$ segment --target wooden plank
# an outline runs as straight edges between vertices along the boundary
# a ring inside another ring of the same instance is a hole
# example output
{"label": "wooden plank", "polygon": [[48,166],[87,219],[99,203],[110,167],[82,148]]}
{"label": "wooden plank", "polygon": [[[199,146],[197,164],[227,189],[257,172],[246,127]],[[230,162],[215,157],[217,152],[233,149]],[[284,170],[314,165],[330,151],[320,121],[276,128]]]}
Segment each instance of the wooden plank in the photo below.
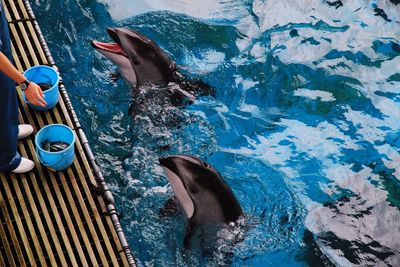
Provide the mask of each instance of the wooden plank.
{"label": "wooden plank", "polygon": [[[116,258],[117,258],[115,254],[106,231],[103,224],[98,212],[96,212],[97,208],[94,202],[92,195],[85,179],[80,179],[82,185],[88,201],[93,214],[100,231],[106,247],[114,265],[118,265]],[[69,177],[73,178],[71,180],[73,183],[74,189],[77,194],[81,194],[79,187],[76,181],[75,176],[70,168],[67,170]],[[76,138],[75,153],[79,153],[82,158],[84,158],[83,148],[81,147],[79,138]],[[77,160],[75,160],[73,165],[78,173],[78,177],[87,177],[83,173],[82,169]],[[81,207],[86,212],[86,206],[83,200],[82,196],[77,199],[82,200],[80,201]],[[89,226],[93,227],[91,222],[90,217],[87,212],[84,213],[86,220],[90,222]],[[55,116],[57,120],[61,120],[59,112],[55,112]],[[97,184],[92,174],[93,184]],[[88,171],[89,177],[91,173],[90,168]],[[98,242],[96,242],[96,246],[101,244]],[[97,239],[97,235],[95,233],[95,239]]]}
{"label": "wooden plank", "polygon": [[[74,266],[77,265],[77,262],[64,227],[62,224],[62,221],[57,211],[52,214],[56,217],[57,226],[60,231],[70,259]],[[46,193],[47,197],[49,197],[52,212],[57,210],[54,199],[53,199],[46,179],[43,171],[37,158],[34,158],[35,164],[36,165],[40,175],[40,178],[44,186]],[[66,262],[65,258],[62,251],[55,234],[55,229],[51,221],[50,216],[48,212],[42,199],[41,200],[41,206],[43,211],[47,211],[45,213],[46,221],[50,229],[52,229],[52,235],[57,241],[57,249],[62,261]],[[65,216],[67,219],[69,231],[71,233],[74,243],[79,246],[80,243],[76,233],[74,230],[72,222],[69,220],[70,218],[69,214],[66,211],[66,207],[64,203],[62,203],[64,208]],[[22,104],[23,109],[24,113],[28,115],[28,123],[35,126],[32,116],[31,112],[28,106],[24,103],[21,92],[19,92],[19,97]],[[80,257],[84,265],[87,266],[87,263],[84,254],[80,251]],[[33,177],[34,185],[36,191],[40,192],[39,186],[36,182],[37,177]],[[30,150],[35,152],[34,145],[31,141],[28,144]],[[42,128],[45,125],[39,115],[38,119]],[[57,178],[51,175],[50,179],[55,179]],[[59,198],[63,198],[60,195]],[[18,62],[18,60],[15,61]],[[33,174],[30,175],[33,176]]]}
{"label": "wooden plank", "polygon": [[[60,259],[61,263],[65,266],[67,262],[62,249],[60,245],[60,242],[56,234],[55,228],[52,222],[46,206],[40,194],[38,198],[41,210],[45,219],[45,223],[49,229],[52,243],[53,243],[56,249],[57,254]],[[71,262],[76,262],[74,255],[71,248],[68,244],[69,242],[66,245],[67,251],[70,255],[72,257]],[[43,232],[43,228],[40,228],[41,232],[41,236],[47,240],[43,241],[48,244],[47,235]],[[40,192],[37,182],[34,182],[34,191],[38,193]],[[44,225],[39,216],[37,216],[36,220],[38,221],[38,225]],[[64,228],[59,228],[63,236],[67,236],[66,235]],[[36,180],[36,176],[29,174],[31,180]],[[31,203],[34,202],[32,195],[29,195],[30,201]],[[29,186],[24,179],[24,186],[27,187]],[[35,214],[38,214],[38,209],[34,210]]]}
{"label": "wooden plank", "polygon": [[[111,218],[107,215],[105,219],[107,225],[111,231],[110,230],[112,237],[113,241],[114,241],[123,263],[123,266],[127,266],[129,265],[127,259],[120,242],[117,234],[114,228]],[[92,183],[93,184],[97,184],[88,162],[84,160],[83,162],[84,168],[87,172]],[[103,208],[103,212],[107,212],[106,208],[105,210],[106,205],[102,196],[97,196],[97,200]],[[79,153],[84,154],[82,146],[79,139],[78,141],[77,139],[77,146]]]}
{"label": "wooden plank", "polygon": [[[30,41],[26,30],[22,23],[16,23],[18,28],[19,28],[22,33],[23,39],[24,42],[27,47],[30,54],[33,60],[33,64],[36,65],[40,64],[39,63],[39,61],[34,57],[35,53]],[[30,17],[21,17],[15,5],[14,1],[10,1],[11,10],[13,11],[14,17],[18,20],[24,19],[28,19]],[[12,23],[10,26],[14,26],[15,27]]]}
{"label": "wooden plank", "polygon": [[[88,254],[90,258],[92,263],[96,263],[97,261],[94,253],[91,248],[90,241],[85,229],[83,221],[81,220],[78,211],[81,209],[77,209],[73,199],[70,192],[67,189],[65,192],[67,195],[70,207],[71,207],[75,218],[79,227],[80,231],[80,236],[82,236],[85,245],[88,250]],[[66,207],[62,194],[54,176],[54,174],[50,172],[51,180],[54,188],[55,188],[57,196],[59,196],[59,202],[63,203],[62,207]],[[49,113],[50,112],[39,113],[41,112],[34,112],[37,113],[37,118],[38,119],[40,128],[46,126],[41,117],[41,115],[44,115],[48,122],[50,124],[54,123]],[[58,172],[59,178],[64,182],[66,179],[62,172]],[[53,108],[53,112],[57,112],[57,110]],[[103,264],[107,266],[106,260]],[[100,255],[103,255],[102,251],[100,251]],[[68,216],[65,218],[69,218],[69,214]],[[102,256],[102,262],[104,259]],[[98,243],[100,242],[96,242],[96,244]],[[89,229],[93,230],[92,228]]]}
{"label": "wooden plank", "polygon": [[[38,236],[35,231],[32,221],[28,212],[27,206],[21,192],[21,190],[17,181],[17,179],[27,179],[23,176],[21,177],[11,177],[12,179],[12,184],[16,193],[17,198],[18,202],[21,207],[24,218],[28,228],[27,231],[29,231],[30,235],[32,238],[33,242],[33,246],[36,251],[36,255],[39,257],[39,261],[41,266],[45,266],[46,264],[45,257],[38,239]],[[53,258],[53,262],[55,262],[54,257]]]}
{"label": "wooden plank", "polygon": [[[71,241],[68,237],[67,232],[68,231],[72,237],[74,243],[77,248],[78,255],[81,262],[82,262],[82,266],[88,266],[86,258],[81,248],[80,242],[77,234],[75,230],[69,214],[62,196],[57,190],[56,196],[60,203],[61,207],[61,213],[58,209],[55,203],[55,199],[51,197],[52,195],[49,186],[46,181],[44,187],[46,194],[50,199],[50,203],[52,210],[52,215],[56,217],[57,226],[61,234],[63,242],[66,247],[69,258],[74,266],[78,266],[78,264],[75,255],[71,246]],[[65,228],[62,222],[61,216],[63,216],[67,223]],[[53,176],[49,176],[51,180],[57,179]],[[34,164],[39,164],[36,159]]]}
{"label": "wooden plank", "polygon": [[[87,237],[83,222],[79,220],[76,216],[79,213],[75,213],[75,218],[77,218],[80,231],[80,234],[83,238],[85,245],[88,249],[88,253],[91,259],[91,262],[95,264],[97,261],[91,248],[89,238]],[[63,208],[64,213],[67,218],[71,218],[66,208],[66,205],[63,198],[60,190],[59,189],[58,184],[53,182],[53,187],[56,188],[56,192],[59,200]],[[23,106],[27,114],[33,112],[39,122],[40,129],[46,125],[43,121],[41,117],[42,116],[41,112],[31,111],[28,106],[24,102]],[[51,118],[50,114],[46,111],[44,116],[49,123],[54,123]],[[71,231],[75,240],[75,244],[81,244],[78,240],[77,235],[75,231]],[[80,253],[80,257],[87,265],[86,259],[82,251],[78,251]],[[55,182],[56,178],[53,173],[50,173],[51,180]],[[69,224],[69,228],[73,227],[72,223],[67,220]],[[20,93],[20,99],[22,103],[23,101],[22,96]],[[30,67],[29,62],[27,62],[25,66]],[[39,166],[41,164],[36,161],[36,166]],[[72,207],[76,206],[72,203],[70,203]],[[62,178],[65,180],[65,177]],[[73,198],[72,201],[73,203]]]}
{"label": "wooden plank", "polygon": [[[69,190],[65,190],[69,204],[72,209],[75,218],[78,222],[78,225],[85,244],[88,250],[91,250],[90,239],[89,238],[84,227],[83,221],[81,218],[82,213],[88,226],[92,239],[93,239],[102,263],[104,266],[108,266],[107,259],[105,258],[103,250],[101,246],[95,230],[91,221],[90,216],[81,196],[79,189],[74,185],[74,190],[78,200],[80,207],[77,207],[70,191]],[[59,175],[62,182],[63,188],[68,188],[66,181],[67,180],[63,172],[56,173]],[[69,167],[67,170],[70,181],[75,182],[75,178]],[[54,123],[51,117],[48,113],[45,113],[45,116],[50,124]],[[95,254],[91,251],[89,253],[92,262],[96,262]],[[59,191],[58,185],[53,183],[54,188]],[[57,110],[53,111],[57,114]]]}
{"label": "wooden plank", "polygon": [[[105,243],[108,249],[109,254],[114,254],[112,247],[107,234],[104,228],[100,218],[98,215],[98,213],[94,212],[96,221],[100,222],[99,227],[105,241]],[[63,113],[64,112],[65,117],[68,117],[68,113],[67,113],[65,105],[63,103],[59,103],[62,108]],[[88,198],[92,208],[93,208],[95,211],[96,207],[92,199],[90,194],[89,193]],[[57,121],[62,121],[57,109],[55,109],[54,112],[55,116],[57,119]],[[89,192],[89,189],[85,181],[83,183],[85,190],[85,192]],[[76,169],[77,167],[78,173],[82,173],[79,164],[75,164]],[[112,257],[114,264],[116,264],[116,256]],[[76,151],[83,152],[81,148]],[[94,179],[93,174],[91,178],[92,178],[95,183]],[[82,153],[81,157],[84,157],[84,154]],[[72,128],[72,122],[69,123],[71,123],[70,127]],[[95,242],[95,244],[99,244],[99,242]],[[77,142],[79,142],[79,139],[77,139]],[[89,214],[85,214],[88,219],[87,215]],[[90,171],[87,173],[91,173]],[[84,177],[83,175],[80,177]],[[116,234],[115,236],[118,238]],[[60,100],[62,100],[61,97]],[[50,121],[51,123],[51,118]],[[102,252],[101,255],[103,254]]]}
{"label": "wooden plank", "polygon": [[[98,265],[98,261],[95,257],[95,255],[91,247],[90,240],[88,236],[82,220],[80,219],[79,212],[74,203],[74,199],[70,198],[70,193],[67,189],[65,192],[67,195],[67,199],[64,199],[55,177],[54,176],[51,178],[54,190],[55,190],[56,194],[59,198],[61,204],[62,210],[64,214],[69,216],[73,215],[74,219],[75,219],[78,226],[79,232],[79,236],[83,239],[83,243],[87,252],[89,256],[89,259],[87,259],[81,250],[83,249],[83,245],[78,245],[78,252],[81,258],[85,259],[87,265],[87,260],[90,260],[90,264]],[[69,231],[75,232],[75,229],[73,225],[70,220],[66,217],[68,221],[69,227]],[[66,205],[66,201],[72,210],[72,214],[70,214]],[[64,177],[58,177],[58,179],[62,179],[63,184],[66,182]],[[75,233],[75,238],[77,237],[77,233]]]}
{"label": "wooden plank", "polygon": [[[67,235],[66,231],[62,225],[62,221],[58,213],[55,212],[54,215],[57,219],[57,225],[59,228],[70,259],[73,263],[77,265],[77,261],[76,260]],[[32,125],[36,125],[33,120],[32,113],[36,116],[39,122],[39,127],[43,127],[45,125],[41,118],[40,113],[36,111],[32,112],[22,98],[22,94],[19,89],[19,97],[22,104],[23,109],[24,113],[28,115],[28,123]],[[34,161],[39,171],[40,176],[46,190],[46,194],[50,199],[51,206],[53,211],[57,210],[54,200],[51,197],[52,196],[49,189],[47,182],[43,177],[45,177],[43,170],[40,166],[39,162],[36,157]],[[65,204],[61,201],[64,208],[64,214],[67,219],[69,231],[73,238],[75,244],[79,246],[80,243],[77,235],[74,230],[72,222],[70,221],[70,217],[67,211]],[[84,265],[87,266],[87,262],[83,252],[79,251],[79,255]],[[33,143],[29,144],[31,151],[35,151]],[[30,67],[30,62],[25,62],[25,67]],[[18,59],[16,59],[17,65],[22,66]],[[54,180],[55,179],[54,175],[50,175],[50,179]],[[62,199],[62,195],[58,195],[58,200]],[[49,226],[52,220],[47,220]],[[37,186],[37,184],[34,185]]]}
{"label": "wooden plank", "polygon": [[[14,45],[14,49],[18,48],[17,55],[21,55],[25,63],[29,63],[29,61],[27,57],[21,41],[18,37],[18,34],[15,25],[11,24],[9,24],[10,34],[14,36],[15,37],[14,40],[16,45]],[[3,5],[5,11],[6,17],[8,21],[11,21],[11,16],[9,11],[8,10],[6,5]],[[15,57],[14,60],[17,58],[19,57]]]}
{"label": "wooden plank", "polygon": [[[67,250],[70,257],[71,261],[77,265],[77,263],[67,235],[66,231],[62,225],[62,221],[61,219],[54,201],[51,197],[52,195],[48,185],[47,180],[45,180],[45,176],[44,172],[46,171],[50,177],[51,182],[55,190],[56,196],[61,206],[62,212],[66,220],[67,224],[67,228],[73,239],[74,243],[78,248],[82,247],[77,234],[75,230],[72,222],[71,217],[65,204],[64,199],[59,189],[56,181],[57,179],[53,173],[46,170],[42,168],[40,163],[36,156],[33,159],[40,174],[47,196],[50,197],[50,203],[52,207],[52,210],[57,219],[58,226],[62,234],[63,239],[64,243],[67,247]],[[86,258],[82,250],[78,249],[78,253],[81,260],[84,266],[88,266]],[[44,123],[41,117],[38,117],[39,127],[44,127]],[[33,151],[35,151],[32,143],[30,149]],[[27,105],[24,103],[24,109],[28,109]],[[20,94],[20,101],[22,101],[22,97]],[[96,259],[92,262],[95,263]]]}
{"label": "wooden plank", "polygon": [[[66,246],[69,257],[75,267],[77,263],[67,235],[61,220],[60,216],[57,211],[57,209],[46,179],[45,178],[44,170],[35,156],[34,160],[36,167],[39,171],[40,177],[45,189],[47,197],[51,198],[50,199],[51,209],[54,213],[55,218],[56,216],[57,225],[62,235],[63,241]],[[62,210],[67,222],[68,229],[73,239],[74,243],[77,247],[81,247],[78,236],[74,229],[70,215],[63,200],[63,197],[59,191],[57,191],[57,198],[61,204]],[[29,119],[28,123],[34,125],[31,113],[33,112],[29,108],[24,102],[21,93],[19,93],[19,97],[23,107],[25,114],[28,114]],[[40,128],[46,126],[42,119],[39,112],[33,111],[34,115],[36,115]],[[83,251],[78,249],[78,253],[82,262],[84,266],[88,266],[86,259],[84,255]],[[30,142],[29,145],[31,151],[35,151],[34,146],[32,142]],[[50,172],[50,180],[54,181],[54,180],[58,179]],[[50,225],[51,221],[50,219],[46,221]],[[37,184],[34,185],[38,188]],[[34,178],[37,179],[37,177]]]}
{"label": "wooden plank", "polygon": [[[38,36],[37,35],[32,23],[30,21],[27,25],[30,33],[31,33],[33,42],[37,52],[39,52],[41,62],[46,62],[47,60],[47,59],[41,47]],[[19,10],[21,10],[23,17],[28,19],[30,18],[25,6],[25,4],[20,0],[16,1],[18,2]]]}
{"label": "wooden plank", "polygon": [[[86,195],[86,198],[89,203],[89,207],[92,211],[95,221],[100,231],[103,240],[109,255],[112,261],[115,266],[119,263],[117,263],[117,258],[114,251],[109,239],[109,237],[103,224],[98,212],[96,212],[97,208],[86,181],[81,181],[84,191],[81,193]],[[75,166],[78,172],[78,177],[85,177],[81,169],[76,166]],[[73,183],[74,187],[78,189],[79,191],[79,187],[76,180],[74,178]]]}
{"label": "wooden plank", "polygon": [[3,228],[3,223],[0,219],[0,237],[4,246],[7,263],[4,262],[4,259],[1,266],[6,266],[10,265],[12,266],[16,266],[16,264],[9,242],[6,237],[6,233],[4,227]]}
{"label": "wooden plank", "polygon": [[[83,221],[80,218],[78,210],[75,206],[74,199],[72,198],[68,198],[69,195],[70,197],[70,193],[67,189],[65,192],[67,195],[67,199],[68,204],[72,209],[74,217],[76,220],[79,227],[79,233],[83,240],[89,255],[92,264],[96,264],[98,260],[94,257],[94,253],[91,248],[90,241],[85,230]],[[54,173],[46,170],[50,176],[50,179],[59,201],[61,204],[63,212],[67,221],[69,225],[70,230],[74,229],[72,222],[68,219],[71,218],[66,206],[66,202],[58,185],[57,180],[61,179],[64,184],[66,179],[62,172],[58,172],[56,178]],[[53,122],[49,113],[45,112],[45,117],[50,124],[54,123]],[[41,117],[38,117],[39,124],[40,128],[44,127],[45,125]],[[83,253],[78,250],[80,257],[86,260]],[[46,169],[41,168],[43,172]],[[39,162],[36,166],[40,166]],[[79,242],[75,244],[81,244]],[[70,232],[75,232],[74,230]],[[75,234],[75,235],[77,239],[77,235]]]}
{"label": "wooden plank", "polygon": [[[11,236],[11,244],[12,249],[16,252],[18,258],[16,260],[19,264],[17,265],[22,266],[26,266],[26,264],[21,248],[19,244],[18,238],[10,217],[2,194],[0,194],[0,202],[1,210],[5,219],[5,222],[7,226],[7,230],[8,230]],[[3,181],[7,178],[3,175],[0,175],[0,180]],[[6,237],[4,234],[4,238]]]}
{"label": "wooden plank", "polygon": [[[35,153],[35,146],[32,140],[28,139],[19,145],[19,150],[23,156],[32,155],[37,167],[35,172],[23,175],[5,175],[0,173],[0,184],[4,184],[0,194],[0,208],[4,215],[4,222],[0,222],[0,235],[4,244],[0,258],[0,266],[11,264],[15,266],[47,266],[47,262],[56,267],[59,261],[62,266],[106,266],[110,264],[114,266],[128,266],[128,262],[113,224],[110,218],[101,214],[107,209],[102,197],[93,195],[87,183],[97,184],[79,138],[75,144],[76,158],[72,166],[65,171],[53,173],[42,167],[39,163]],[[4,6],[7,20],[17,19],[10,24],[10,32],[13,37],[13,54],[17,68],[22,71],[34,65],[49,64],[46,54],[39,41],[39,37],[31,21],[24,2],[20,0],[0,0],[8,3]],[[21,120],[32,125],[35,132],[47,124],[58,123],[66,124],[74,130],[74,125],[72,121],[64,99],[60,96],[58,105],[49,112],[38,112],[30,109],[23,100],[20,89],[18,95],[21,106],[20,113]]]}
{"label": "wooden plank", "polygon": [[[18,14],[18,16],[19,17],[15,16],[16,19],[29,19],[29,17],[27,13],[23,14],[22,12],[20,13],[17,11],[20,10],[16,8],[14,4],[14,3],[18,1],[13,0],[15,1],[7,1],[7,3],[11,6],[13,7],[11,8],[14,12],[14,14]],[[21,13],[21,17],[20,15]]]}
{"label": "wooden plank", "polygon": [[0,254],[0,266],[6,266],[6,264],[1,253]]}
{"label": "wooden plank", "polygon": [[[33,198],[30,187],[25,176],[21,176],[21,181],[28,199],[28,202],[33,212],[34,218],[33,218],[37,223],[41,238],[42,237],[45,248],[50,259],[51,266],[57,266],[57,263],[54,257],[54,253],[50,245],[50,241],[48,240],[47,235],[43,227],[43,224]],[[62,263],[66,263],[66,261],[60,246],[59,244],[54,244],[57,252],[59,256]],[[24,146],[20,143],[20,150],[22,153],[22,155],[27,155]],[[36,178],[32,173],[28,173],[29,179],[36,181]],[[58,242],[58,238],[53,233],[52,238]],[[32,233],[35,239],[37,234]],[[41,199],[41,195],[38,193],[39,199]]]}
{"label": "wooden plank", "polygon": [[[18,210],[12,196],[10,188],[8,184],[7,178],[3,176],[0,177],[0,178],[2,182],[4,189],[6,193],[6,199],[8,204],[10,205],[13,216],[17,225],[17,228],[20,234],[24,248],[24,250],[27,254],[28,259],[28,263],[35,266],[35,261],[31,247],[28,240],[27,239],[27,235],[25,231],[19,214],[18,215]],[[26,265],[25,261],[22,254],[19,258],[21,265]],[[0,202],[4,204],[4,199],[0,194]],[[18,243],[17,237],[14,241],[16,246]],[[12,226],[11,220],[7,221],[9,222],[8,226]],[[15,176],[12,175],[10,178],[15,180]],[[3,212],[9,213],[5,210],[5,212],[3,209]],[[21,259],[23,262],[22,264]]]}

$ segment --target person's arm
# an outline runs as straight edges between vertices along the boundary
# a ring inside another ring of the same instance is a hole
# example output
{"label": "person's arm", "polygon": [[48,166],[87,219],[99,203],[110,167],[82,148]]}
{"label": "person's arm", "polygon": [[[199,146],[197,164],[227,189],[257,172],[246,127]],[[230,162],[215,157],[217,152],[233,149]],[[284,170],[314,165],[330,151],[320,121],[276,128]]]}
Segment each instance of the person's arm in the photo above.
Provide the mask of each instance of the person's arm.
{"label": "person's arm", "polygon": [[[19,72],[2,52],[0,52],[0,71],[2,72],[18,84],[20,84],[26,80],[27,80],[24,76],[24,75]],[[25,92],[26,97],[29,102],[34,105],[39,106],[45,107],[46,103],[44,99],[44,95],[40,87],[36,84],[32,82],[31,82]]]}

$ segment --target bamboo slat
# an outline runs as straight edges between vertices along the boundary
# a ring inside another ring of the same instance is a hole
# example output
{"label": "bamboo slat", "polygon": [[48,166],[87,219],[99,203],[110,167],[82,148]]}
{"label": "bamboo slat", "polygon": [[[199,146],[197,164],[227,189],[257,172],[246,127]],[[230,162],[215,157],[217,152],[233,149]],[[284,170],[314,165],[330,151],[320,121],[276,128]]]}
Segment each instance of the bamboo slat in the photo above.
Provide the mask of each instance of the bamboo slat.
{"label": "bamboo slat", "polygon": [[[30,123],[34,128],[34,134],[44,126],[55,123],[65,124],[74,130],[76,137],[74,162],[66,171],[54,172],[41,166],[35,152],[34,138],[30,137],[19,143],[19,153],[35,161],[36,169],[28,174],[19,175],[0,173],[0,266],[136,266],[120,226],[113,203],[110,203],[110,193],[96,164],[87,141],[62,82],[60,86],[61,94],[58,105],[50,111],[43,112],[31,110],[24,101],[20,89],[18,91],[20,123]],[[15,65],[21,71],[36,65],[48,65],[58,70],[52,59],[28,2],[21,0],[2,0],[10,30]],[[104,196],[92,192],[92,187],[101,187],[105,192]],[[113,211],[107,216],[111,206]]]}

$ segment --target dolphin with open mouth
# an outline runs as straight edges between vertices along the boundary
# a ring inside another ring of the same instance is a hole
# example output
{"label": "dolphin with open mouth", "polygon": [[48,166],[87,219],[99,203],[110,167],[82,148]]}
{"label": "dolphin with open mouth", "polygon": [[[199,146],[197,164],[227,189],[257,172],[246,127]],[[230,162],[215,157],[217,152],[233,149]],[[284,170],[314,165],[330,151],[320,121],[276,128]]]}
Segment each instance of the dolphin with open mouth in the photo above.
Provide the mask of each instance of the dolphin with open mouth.
{"label": "dolphin with open mouth", "polygon": [[106,43],[93,40],[91,43],[94,48],[107,58],[119,66],[122,76],[135,88],[145,85],[151,85],[164,86],[170,93],[170,95],[179,99],[185,99],[192,103],[195,99],[196,95],[200,95],[213,94],[213,90],[207,85],[199,81],[188,81],[177,70],[177,66],[167,54],[154,42],[145,36],[134,30],[123,28],[110,28],[106,30],[115,43]]}
{"label": "dolphin with open mouth", "polygon": [[240,205],[229,186],[225,182],[217,170],[212,166],[196,157],[187,155],[176,155],[158,159],[164,169],[178,201],[182,207],[188,219],[188,223],[184,243],[185,247],[190,247],[190,238],[196,226],[218,224],[222,224],[236,221],[243,213]]}

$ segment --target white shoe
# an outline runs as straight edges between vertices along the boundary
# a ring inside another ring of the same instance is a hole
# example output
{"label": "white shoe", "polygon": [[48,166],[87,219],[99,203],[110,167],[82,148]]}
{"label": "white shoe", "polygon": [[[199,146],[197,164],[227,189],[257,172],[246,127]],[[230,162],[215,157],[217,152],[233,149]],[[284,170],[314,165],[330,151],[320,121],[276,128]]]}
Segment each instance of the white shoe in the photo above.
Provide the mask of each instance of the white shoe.
{"label": "white shoe", "polygon": [[13,173],[22,174],[20,173],[25,173],[30,171],[35,167],[35,163],[32,161],[26,158],[23,158],[22,156],[20,163],[16,169],[12,170]]}
{"label": "white shoe", "polygon": [[22,124],[18,126],[19,131],[18,136],[18,140],[22,139],[28,136],[33,133],[33,129],[34,130],[32,126],[28,124]]}

